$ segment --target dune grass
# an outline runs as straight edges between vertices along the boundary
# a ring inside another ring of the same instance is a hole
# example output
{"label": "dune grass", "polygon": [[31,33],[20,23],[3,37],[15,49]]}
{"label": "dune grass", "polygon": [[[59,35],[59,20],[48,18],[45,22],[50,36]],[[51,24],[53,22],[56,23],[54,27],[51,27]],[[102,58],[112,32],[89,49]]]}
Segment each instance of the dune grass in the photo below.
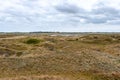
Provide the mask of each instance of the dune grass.
{"label": "dune grass", "polygon": [[[6,78],[11,80],[15,78],[17,79],[15,80],[23,80],[21,79],[32,80],[60,80],[119,80],[120,78],[120,45],[119,34],[114,34],[116,35],[111,34],[107,35],[103,34],[91,34],[93,35],[75,36],[54,36],[52,37],[48,35],[44,36],[45,35],[30,36],[28,35],[27,37],[14,39],[8,39],[0,40],[0,66],[1,64],[0,71],[0,77],[1,79]],[[46,77],[41,77],[41,75],[49,75]],[[21,76],[25,76],[22,79]],[[38,76],[37,78],[34,76]],[[55,76],[57,77],[52,77]]]}

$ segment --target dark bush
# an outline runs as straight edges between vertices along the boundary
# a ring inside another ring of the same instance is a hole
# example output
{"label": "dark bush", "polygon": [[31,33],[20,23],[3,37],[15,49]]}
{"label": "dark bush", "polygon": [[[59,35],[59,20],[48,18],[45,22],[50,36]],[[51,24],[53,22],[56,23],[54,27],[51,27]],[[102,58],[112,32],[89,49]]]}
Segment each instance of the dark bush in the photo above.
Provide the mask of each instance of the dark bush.
{"label": "dark bush", "polygon": [[37,44],[42,40],[36,39],[28,39],[28,40],[24,42],[27,44]]}

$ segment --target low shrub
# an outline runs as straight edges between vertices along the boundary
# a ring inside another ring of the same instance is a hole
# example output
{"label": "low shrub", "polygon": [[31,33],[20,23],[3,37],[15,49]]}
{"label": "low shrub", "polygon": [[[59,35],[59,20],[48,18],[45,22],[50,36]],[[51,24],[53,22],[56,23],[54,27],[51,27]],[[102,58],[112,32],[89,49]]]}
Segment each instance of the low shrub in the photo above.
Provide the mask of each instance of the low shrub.
{"label": "low shrub", "polygon": [[27,44],[37,44],[41,42],[43,40],[35,39],[28,39],[28,40],[24,42]]}

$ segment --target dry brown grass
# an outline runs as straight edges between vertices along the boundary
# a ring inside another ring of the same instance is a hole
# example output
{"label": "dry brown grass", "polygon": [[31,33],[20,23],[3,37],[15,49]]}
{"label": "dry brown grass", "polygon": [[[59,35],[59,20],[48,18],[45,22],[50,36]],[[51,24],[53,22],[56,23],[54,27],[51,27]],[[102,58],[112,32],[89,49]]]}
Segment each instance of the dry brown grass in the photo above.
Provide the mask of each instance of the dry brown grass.
{"label": "dry brown grass", "polygon": [[39,76],[27,76],[29,77],[23,76],[12,78],[1,78],[0,80],[71,80],[69,79],[64,77],[58,76],[54,76],[46,75],[43,75]]}
{"label": "dry brown grass", "polygon": [[[93,34],[91,35],[87,34],[89,35],[79,36],[59,36],[39,35],[34,35],[30,36],[30,35],[23,37],[17,36],[17,39],[12,36],[12,37],[9,36],[10,39],[6,38],[8,37],[6,35],[4,39],[0,39],[0,74],[1,80],[119,80],[120,78],[120,35],[118,34],[111,34],[107,35],[103,34]],[[31,39],[35,39],[42,40],[41,42],[34,44],[26,44],[25,41]],[[46,77],[42,77],[39,75],[49,75]],[[57,77],[49,76],[53,75]],[[20,76],[26,76],[24,77],[18,77]],[[33,76],[34,77],[29,77],[29,76]]]}

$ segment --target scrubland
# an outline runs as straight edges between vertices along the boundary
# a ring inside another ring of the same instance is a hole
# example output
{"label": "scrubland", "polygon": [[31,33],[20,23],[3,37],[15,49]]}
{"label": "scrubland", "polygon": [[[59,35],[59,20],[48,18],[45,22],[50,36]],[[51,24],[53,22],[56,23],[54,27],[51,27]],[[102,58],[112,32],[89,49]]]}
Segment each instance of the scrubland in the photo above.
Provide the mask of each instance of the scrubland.
{"label": "scrubland", "polygon": [[120,80],[120,34],[85,34],[74,36],[75,35],[67,36],[59,35],[55,36],[48,34],[41,34],[43,35],[37,34],[17,35],[11,34],[13,35],[3,34],[1,35],[0,36],[0,80]]}

